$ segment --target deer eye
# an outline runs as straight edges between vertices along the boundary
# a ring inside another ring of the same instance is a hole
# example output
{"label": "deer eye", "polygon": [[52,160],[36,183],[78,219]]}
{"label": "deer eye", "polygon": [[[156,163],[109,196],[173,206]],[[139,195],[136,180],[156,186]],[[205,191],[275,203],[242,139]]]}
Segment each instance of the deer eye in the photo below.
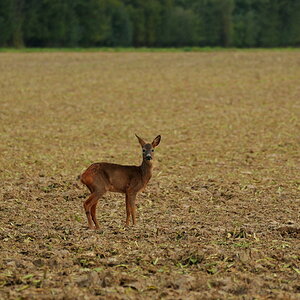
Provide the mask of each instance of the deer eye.
{"label": "deer eye", "polygon": [[143,149],[143,153],[144,152],[147,150]]}
{"label": "deer eye", "polygon": [[154,152],[154,149],[150,150],[153,152]]}

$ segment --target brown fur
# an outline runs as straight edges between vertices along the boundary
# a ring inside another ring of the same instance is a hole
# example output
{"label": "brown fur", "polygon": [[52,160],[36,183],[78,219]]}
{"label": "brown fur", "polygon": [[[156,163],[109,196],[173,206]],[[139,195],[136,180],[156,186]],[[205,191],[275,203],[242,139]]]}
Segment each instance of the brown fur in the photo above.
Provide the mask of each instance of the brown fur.
{"label": "brown fur", "polygon": [[155,138],[151,144],[147,144],[141,138],[137,136],[138,139],[143,151],[143,159],[140,166],[129,166],[103,162],[92,164],[80,177],[81,182],[87,186],[91,193],[87,200],[84,203],[84,208],[87,216],[89,228],[92,229],[99,229],[99,224],[96,218],[96,207],[99,199],[107,192],[113,192],[124,193],[126,197],[126,226],[129,226],[130,217],[131,215],[133,224],[136,224],[136,214],[135,207],[136,195],[143,190],[144,190],[152,175],[152,160],[154,156],[153,152],[155,147],[159,144],[161,138],[160,135]]}

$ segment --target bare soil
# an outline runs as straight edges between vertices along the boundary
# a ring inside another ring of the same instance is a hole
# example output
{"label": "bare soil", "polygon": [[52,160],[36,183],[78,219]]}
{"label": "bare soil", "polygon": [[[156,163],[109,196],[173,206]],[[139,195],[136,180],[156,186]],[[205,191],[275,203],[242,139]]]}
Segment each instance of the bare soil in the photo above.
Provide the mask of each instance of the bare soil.
{"label": "bare soil", "polygon": [[[232,51],[228,52],[188,53],[0,53],[0,152],[0,299],[300,299],[300,179],[299,175],[300,165],[300,51]],[[140,147],[135,137],[135,133],[149,141],[159,134],[163,137],[157,148],[153,176],[145,192],[138,197],[137,226],[125,228],[125,202],[122,194],[108,193],[98,206],[97,215],[102,228],[98,231],[88,230],[82,203],[88,195],[88,190],[77,181],[77,176],[93,162],[105,161],[124,164],[139,164],[141,160]]]}

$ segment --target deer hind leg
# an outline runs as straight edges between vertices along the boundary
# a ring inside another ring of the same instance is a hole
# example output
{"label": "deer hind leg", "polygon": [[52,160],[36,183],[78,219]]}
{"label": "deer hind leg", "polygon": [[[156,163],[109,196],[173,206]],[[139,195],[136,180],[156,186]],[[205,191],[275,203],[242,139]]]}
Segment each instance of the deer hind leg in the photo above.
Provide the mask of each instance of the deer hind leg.
{"label": "deer hind leg", "polygon": [[86,214],[88,222],[88,225],[90,229],[97,229],[99,228],[99,224],[96,218],[96,207],[99,199],[103,196],[104,192],[98,192],[94,191],[84,203],[84,207]]}
{"label": "deer hind leg", "polygon": [[92,228],[93,230],[94,226],[91,216],[91,203],[93,203],[95,202],[96,194],[94,193],[92,193],[84,203],[83,205],[84,207],[88,222],[88,225],[91,230]]}
{"label": "deer hind leg", "polygon": [[98,201],[91,207],[91,216],[93,221],[95,225],[95,229],[99,229],[100,227],[98,221],[96,217],[96,209]]}

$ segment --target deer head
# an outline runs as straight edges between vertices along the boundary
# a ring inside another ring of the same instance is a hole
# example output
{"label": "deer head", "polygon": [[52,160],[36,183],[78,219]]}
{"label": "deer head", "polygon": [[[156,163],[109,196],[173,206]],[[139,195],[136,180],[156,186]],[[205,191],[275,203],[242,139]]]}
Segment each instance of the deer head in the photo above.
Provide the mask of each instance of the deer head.
{"label": "deer head", "polygon": [[161,138],[161,136],[159,135],[155,138],[151,144],[150,143],[146,143],[143,139],[136,135],[137,138],[142,148],[143,160],[147,160],[149,161],[153,159],[154,157],[154,148],[159,145]]}

